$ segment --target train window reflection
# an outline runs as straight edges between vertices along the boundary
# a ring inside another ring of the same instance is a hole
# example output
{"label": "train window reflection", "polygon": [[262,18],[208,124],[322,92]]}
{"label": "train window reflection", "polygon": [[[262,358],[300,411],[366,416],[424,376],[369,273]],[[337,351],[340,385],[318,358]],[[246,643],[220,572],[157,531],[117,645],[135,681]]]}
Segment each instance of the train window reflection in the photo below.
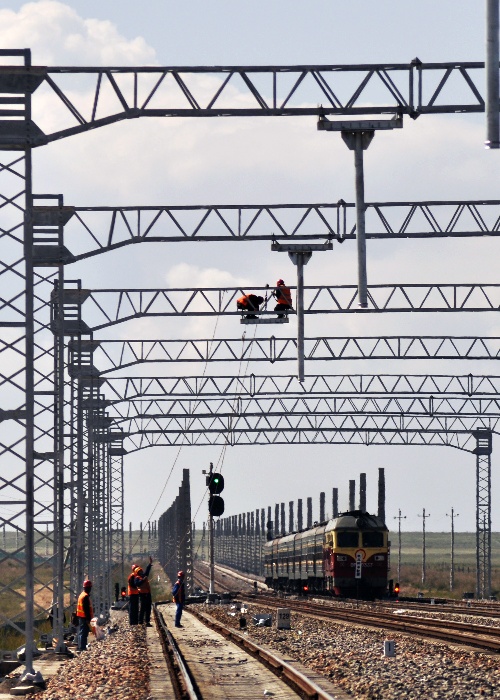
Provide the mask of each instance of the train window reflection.
{"label": "train window reflection", "polygon": [[362,547],[382,547],[384,543],[383,540],[383,532],[362,532]]}
{"label": "train window reflection", "polygon": [[337,532],[337,547],[358,547],[358,532]]}

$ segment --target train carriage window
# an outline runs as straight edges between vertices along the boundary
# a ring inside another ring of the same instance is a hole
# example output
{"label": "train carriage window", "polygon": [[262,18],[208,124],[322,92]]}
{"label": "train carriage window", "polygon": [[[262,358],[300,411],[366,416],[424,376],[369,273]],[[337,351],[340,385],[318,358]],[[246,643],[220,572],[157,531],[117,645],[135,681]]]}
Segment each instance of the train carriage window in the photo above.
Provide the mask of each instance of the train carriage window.
{"label": "train carriage window", "polygon": [[337,547],[358,547],[358,532],[338,531],[336,535],[337,539]]}
{"label": "train carriage window", "polygon": [[362,547],[382,547],[384,544],[384,539],[383,532],[366,531],[362,533]]}

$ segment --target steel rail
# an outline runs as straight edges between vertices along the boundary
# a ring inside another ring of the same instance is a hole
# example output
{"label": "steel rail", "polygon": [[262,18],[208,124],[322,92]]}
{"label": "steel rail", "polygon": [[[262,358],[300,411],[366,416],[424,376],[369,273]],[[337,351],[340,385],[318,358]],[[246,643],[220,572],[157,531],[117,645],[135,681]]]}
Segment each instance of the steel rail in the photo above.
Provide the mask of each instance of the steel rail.
{"label": "steel rail", "polygon": [[221,634],[257,659],[299,693],[303,692],[307,697],[322,700],[347,700],[347,696],[344,691],[338,689],[333,697],[330,692],[324,690],[315,682],[269,649],[258,645],[247,636],[243,635],[235,629],[226,626],[211,616],[191,607],[189,612],[207,626]]}
{"label": "steel rail", "polygon": [[489,602],[480,606],[473,606],[467,607],[467,604],[457,605],[455,600],[444,603],[436,602],[435,604],[415,602],[411,602],[401,599],[396,602],[378,602],[377,605],[381,607],[392,607],[397,606],[413,610],[418,610],[426,612],[433,612],[437,613],[441,612],[459,615],[465,615],[473,617],[481,617],[500,618],[500,609],[497,607],[494,608]]}
{"label": "steel rail", "polygon": [[162,613],[158,609],[159,602],[153,604],[153,612],[159,634],[173,689],[177,700],[185,700],[186,696],[190,700],[201,700],[202,697],[187,666],[176,642],[165,623]]}
{"label": "steel rail", "polygon": [[[287,599],[287,604],[293,611],[306,615],[359,624],[365,626],[380,627],[398,632],[408,633],[440,639],[454,643],[459,643],[493,651],[500,651],[500,628],[494,628],[468,623],[457,622],[449,620],[432,620],[415,616],[401,616],[396,619],[393,614],[381,613],[366,610],[358,611],[350,609],[311,603],[301,603]],[[274,608],[282,607],[282,602],[266,600],[266,604]],[[450,634],[451,629],[455,634]]]}

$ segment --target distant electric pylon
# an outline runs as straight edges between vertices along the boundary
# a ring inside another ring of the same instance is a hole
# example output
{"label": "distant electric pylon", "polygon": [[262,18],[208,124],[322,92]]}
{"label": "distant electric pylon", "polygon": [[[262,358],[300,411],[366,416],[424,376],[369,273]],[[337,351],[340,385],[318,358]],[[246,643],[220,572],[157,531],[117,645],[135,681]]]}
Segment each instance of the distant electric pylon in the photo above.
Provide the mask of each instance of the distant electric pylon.
{"label": "distant electric pylon", "polygon": [[451,540],[450,563],[450,591],[453,591],[454,587],[454,518],[459,516],[459,514],[454,513],[454,509],[451,507],[451,514],[446,516],[451,518]]}
{"label": "distant electric pylon", "polygon": [[422,584],[425,584],[426,578],[426,528],[425,526],[426,518],[430,517],[430,513],[426,515],[425,508],[423,508],[422,514],[417,516],[422,518],[423,525],[422,550]]}
{"label": "distant electric pylon", "polygon": [[398,509],[398,516],[393,517],[398,520],[398,580],[397,578],[399,584],[401,581],[401,520],[407,517],[401,515],[401,509]]}

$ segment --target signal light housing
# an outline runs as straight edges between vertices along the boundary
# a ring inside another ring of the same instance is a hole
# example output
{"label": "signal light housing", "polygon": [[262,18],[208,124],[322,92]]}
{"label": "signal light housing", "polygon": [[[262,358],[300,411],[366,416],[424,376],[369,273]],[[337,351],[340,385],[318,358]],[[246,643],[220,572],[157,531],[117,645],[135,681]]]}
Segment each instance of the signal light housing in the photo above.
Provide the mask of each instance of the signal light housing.
{"label": "signal light housing", "polygon": [[209,489],[210,494],[215,495],[219,495],[224,489],[224,478],[221,474],[217,473],[213,473],[207,477],[207,485]]}
{"label": "signal light housing", "polygon": [[224,500],[220,496],[216,495],[211,495],[209,498],[209,514],[214,517],[220,517],[224,512]]}

